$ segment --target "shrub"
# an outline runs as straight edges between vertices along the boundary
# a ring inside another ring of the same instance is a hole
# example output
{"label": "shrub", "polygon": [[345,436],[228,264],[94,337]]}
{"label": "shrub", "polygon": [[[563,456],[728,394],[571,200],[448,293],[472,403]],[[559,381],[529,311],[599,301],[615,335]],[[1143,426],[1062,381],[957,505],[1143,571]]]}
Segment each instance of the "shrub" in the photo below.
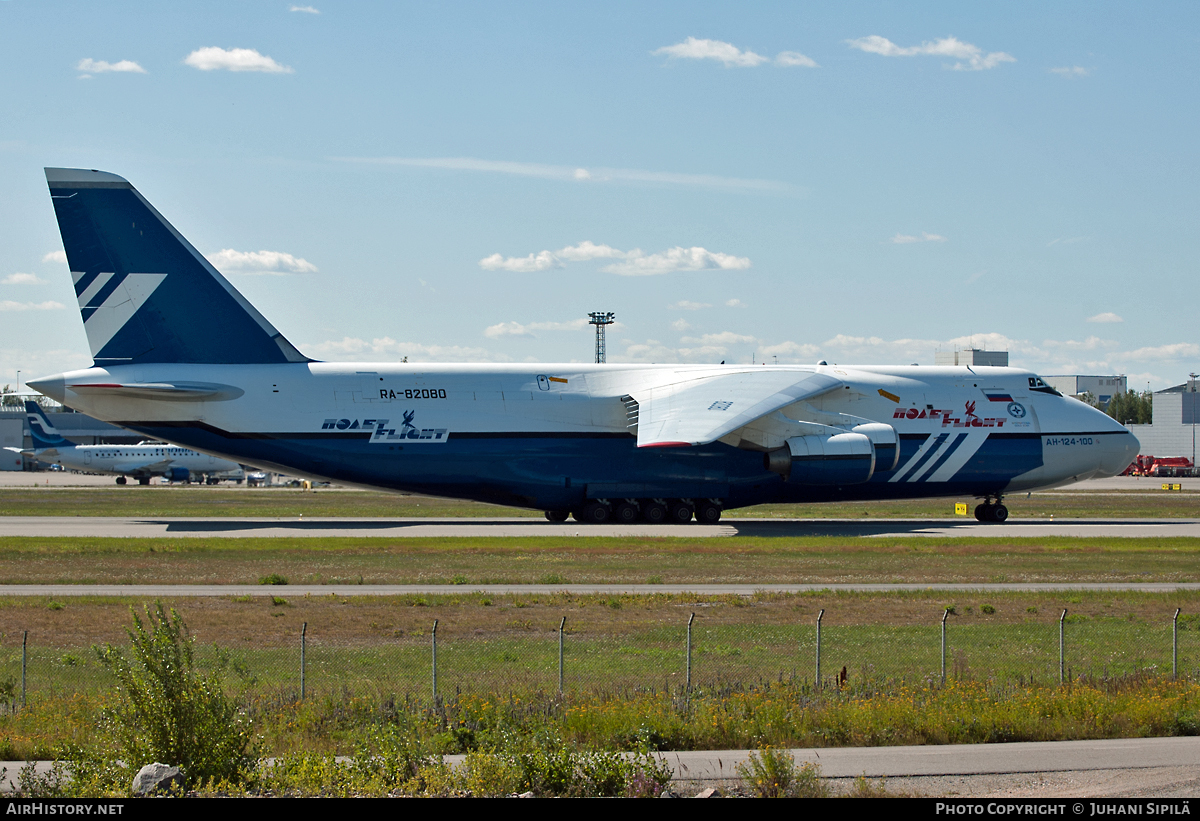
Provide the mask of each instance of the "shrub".
{"label": "shrub", "polygon": [[189,783],[198,784],[212,779],[240,783],[256,761],[248,722],[223,691],[221,678],[227,659],[218,654],[217,670],[206,676],[196,670],[192,640],[182,619],[173,608],[167,613],[159,601],[152,610],[145,606],[146,623],[132,610],[133,626],[127,630],[131,643],[131,658],[109,644],[97,649],[100,660],[113,676],[121,703],[107,713],[107,722],[123,760],[133,772],[148,763],[157,762],[180,766]]}
{"label": "shrub", "polygon": [[748,760],[737,766],[736,771],[747,787],[761,797],[769,798],[786,797],[828,797],[829,790],[821,779],[819,768],[808,761],[797,767],[793,757],[787,753],[766,747],[756,752],[752,752]]}

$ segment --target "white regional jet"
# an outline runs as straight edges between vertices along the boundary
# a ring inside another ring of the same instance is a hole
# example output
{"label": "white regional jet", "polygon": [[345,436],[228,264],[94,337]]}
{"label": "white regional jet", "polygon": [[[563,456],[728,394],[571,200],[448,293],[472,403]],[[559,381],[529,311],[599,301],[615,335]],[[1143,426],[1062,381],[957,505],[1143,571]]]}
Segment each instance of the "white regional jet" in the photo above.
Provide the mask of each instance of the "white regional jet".
{"label": "white regional jet", "polygon": [[709,366],[658,365],[322,363],[302,355],[123,178],[95,170],[45,170],[95,366],[27,383],[59,401],[117,425],[266,468],[339,482],[542,509],[550,520],[589,521],[716,522],[724,509],[764,503],[963,496],[981,498],[975,517],[988,522],[1007,518],[1003,495],[1121,473],[1139,451],[1138,441],[1122,425],[1079,401],[1064,397],[1027,370],[993,367]]}
{"label": "white regional jet", "polygon": [[40,406],[28,400],[25,405],[29,423],[33,448],[20,452],[47,464],[59,464],[68,469],[83,472],[117,474],[116,484],[125,485],[129,476],[146,485],[153,476],[163,476],[172,481],[189,481],[193,478],[216,481],[220,474],[241,470],[238,463],[167,443],[144,443],[136,445],[76,445],[65,438],[54,427]]}

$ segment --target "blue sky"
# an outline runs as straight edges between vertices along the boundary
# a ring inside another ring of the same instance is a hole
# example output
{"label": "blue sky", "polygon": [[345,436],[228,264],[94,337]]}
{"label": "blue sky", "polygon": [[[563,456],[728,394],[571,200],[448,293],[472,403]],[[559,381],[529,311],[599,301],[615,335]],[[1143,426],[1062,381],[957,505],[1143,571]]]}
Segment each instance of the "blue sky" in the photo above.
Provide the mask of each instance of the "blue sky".
{"label": "blue sky", "polygon": [[91,364],[41,169],[48,165],[96,168],[124,175],[306,354],[330,360],[590,361],[589,310],[614,310],[619,324],[609,334],[609,362],[812,362],[932,365],[935,351],[971,345],[1009,350],[1012,364],[1047,373],[1125,373],[1133,387],[1176,385],[1200,367],[1196,147],[1200,8],[1194,3],[757,3],[440,4],[289,2],[123,3],[0,0],[0,165],[7,181],[0,203],[0,383]]}

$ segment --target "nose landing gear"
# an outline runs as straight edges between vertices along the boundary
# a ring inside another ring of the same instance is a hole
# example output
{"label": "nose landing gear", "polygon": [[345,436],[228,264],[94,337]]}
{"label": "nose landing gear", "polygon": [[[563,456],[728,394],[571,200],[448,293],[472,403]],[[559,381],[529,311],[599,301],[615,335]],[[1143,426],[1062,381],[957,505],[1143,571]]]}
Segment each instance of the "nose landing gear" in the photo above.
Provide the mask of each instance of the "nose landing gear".
{"label": "nose landing gear", "polygon": [[974,511],[974,515],[978,522],[993,523],[1002,523],[1007,520],[1009,513],[1007,507],[1002,504],[999,496],[994,503],[989,497],[981,504],[977,505]]}

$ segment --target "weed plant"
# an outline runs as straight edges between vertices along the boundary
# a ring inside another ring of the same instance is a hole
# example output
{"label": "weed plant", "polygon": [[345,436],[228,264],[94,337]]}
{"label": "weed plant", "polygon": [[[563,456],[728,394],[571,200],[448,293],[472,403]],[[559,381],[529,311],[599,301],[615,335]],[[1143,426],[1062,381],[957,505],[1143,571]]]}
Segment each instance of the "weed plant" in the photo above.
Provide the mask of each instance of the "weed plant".
{"label": "weed plant", "polygon": [[[256,762],[251,729],[243,713],[225,691],[221,667],[206,675],[198,672],[194,661],[193,641],[176,610],[165,611],[161,602],[144,608],[146,622],[132,609],[133,625],[127,629],[130,642],[129,655],[109,644],[96,649],[100,660],[114,678],[119,701],[104,711],[102,725],[119,758],[134,772],[146,764],[158,762],[179,766],[190,783],[201,783],[214,779],[238,783]],[[102,781],[103,766],[89,767],[87,750],[80,748],[72,757],[77,768],[83,767]]]}
{"label": "weed plant", "polygon": [[769,798],[791,797],[822,798],[829,796],[829,790],[821,779],[819,767],[811,762],[805,762],[798,766],[790,754],[770,747],[751,753],[747,761],[737,766],[736,770],[745,787],[758,797]]}

